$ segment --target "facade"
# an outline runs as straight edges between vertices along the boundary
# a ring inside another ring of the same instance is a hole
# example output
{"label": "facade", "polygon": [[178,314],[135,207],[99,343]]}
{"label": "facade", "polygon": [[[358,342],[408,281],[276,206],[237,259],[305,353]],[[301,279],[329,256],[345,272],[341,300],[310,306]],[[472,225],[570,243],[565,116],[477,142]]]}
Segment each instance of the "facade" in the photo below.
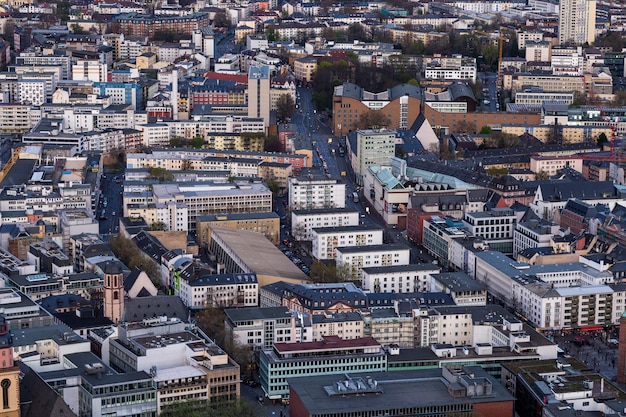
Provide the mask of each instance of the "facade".
{"label": "facade", "polygon": [[[108,358],[112,367],[123,372],[144,371],[152,374],[157,384],[157,403],[160,411],[172,402],[190,399],[201,399],[211,403],[236,400],[239,396],[239,366],[210,339],[199,331],[193,332],[188,330],[188,325],[178,319],[158,318],[131,323],[125,323],[118,326],[118,337],[109,339]],[[180,384],[181,379],[191,383]]]}
{"label": "facade", "polygon": [[451,241],[454,239],[461,239],[467,236],[467,232],[462,228],[463,224],[460,220],[451,218],[444,218],[437,216],[431,216],[430,219],[426,219],[422,221],[422,243],[429,253],[438,259],[440,265],[445,266],[449,264],[451,259]]}
{"label": "facade", "polygon": [[304,334],[298,332],[302,328],[296,324],[297,318],[291,313],[287,307],[270,307],[266,308],[228,309],[224,311],[226,315],[225,325],[227,333],[231,335],[232,339],[244,345],[252,346],[255,350],[264,349],[271,349],[274,343],[291,343],[303,341],[307,339]]}
{"label": "facade", "polygon": [[262,234],[275,245],[280,244],[280,217],[274,212],[258,212],[253,213],[220,214],[204,216],[198,216],[196,220],[197,240],[200,246],[208,245],[210,241],[211,226],[216,226],[257,232]]}
{"label": "facade", "polygon": [[360,279],[363,268],[381,266],[408,265],[410,260],[410,250],[407,246],[397,243],[388,244],[364,246],[342,247],[336,248],[336,265],[338,269],[345,268],[349,276],[353,279]]}
{"label": "facade", "polygon": [[433,264],[410,264],[406,265],[368,267],[362,268],[362,276],[361,287],[363,291],[371,293],[388,292],[402,293],[427,292],[430,290],[431,282],[431,275],[440,273],[440,268]]}
{"label": "facade", "polygon": [[248,75],[248,117],[255,118],[260,118],[264,120],[266,128],[270,122],[270,67],[267,65],[259,65],[257,66],[251,66]]}
{"label": "facade", "polygon": [[358,183],[363,184],[363,177],[366,175],[367,169],[373,166],[389,166],[391,162],[391,158],[395,156],[395,132],[384,129],[378,130],[359,130],[348,136],[348,155],[350,155],[351,164]]}
{"label": "facade", "polygon": [[265,349],[260,352],[259,361],[260,382],[264,392],[269,399],[289,399],[289,385],[292,378],[300,378],[307,379],[312,376],[321,375],[352,373],[357,371],[374,372],[382,372],[386,370],[387,364],[387,357],[379,343],[371,337],[347,340],[334,336],[329,336],[318,342],[292,343],[275,343],[272,349]]}
{"label": "facade", "polygon": [[312,232],[314,228],[329,227],[333,227],[354,226],[359,225],[359,211],[350,211],[346,209],[322,208],[323,209],[299,210],[291,210],[291,234],[295,240],[302,241],[308,241],[312,240]]}
{"label": "facade", "polygon": [[553,236],[557,234],[560,226],[554,223],[542,220],[531,220],[529,221],[518,222],[513,233],[513,255],[515,256],[520,252],[528,248],[542,248],[549,247]]}
{"label": "facade", "polygon": [[431,59],[425,66],[425,79],[431,79],[460,80],[470,80],[475,83],[477,72],[476,59],[469,57],[454,56],[455,59],[438,60],[435,58]]}
{"label": "facade", "polygon": [[330,227],[318,228],[312,229],[312,245],[311,254],[314,259],[322,260],[323,259],[335,259],[336,252],[336,248],[342,247],[378,245],[383,245],[383,229],[378,227],[373,227],[365,225],[358,225],[356,226]]}
{"label": "facade", "polygon": [[596,27],[596,0],[561,0],[559,3],[559,42],[561,45],[572,44],[576,45],[591,44],[595,41]]}
{"label": "facade", "polygon": [[0,318],[0,356],[2,359],[0,363],[0,386],[2,389],[0,393],[0,402],[2,405],[2,410],[0,413],[3,417],[20,417],[20,371],[19,366],[14,363],[13,344],[13,339],[4,316]]}
{"label": "facade", "polygon": [[289,184],[289,199],[290,209],[297,210],[302,210],[338,208],[345,208],[346,188],[345,184],[337,180],[324,177],[295,177],[290,179]]}
{"label": "facade", "polygon": [[380,110],[390,121],[388,128],[392,130],[399,129],[408,129],[416,120],[420,112],[420,105],[422,94],[418,87],[407,84],[402,84],[379,93],[369,92],[353,84],[345,83],[343,85],[335,87],[333,95],[333,125],[332,130],[335,135],[345,135],[357,128],[361,116],[373,110]]}
{"label": "facade", "polygon": [[363,174],[363,187],[364,191],[363,196],[369,203],[375,213],[381,217],[387,225],[393,225],[402,230],[407,227],[407,215],[410,198],[414,191],[412,187],[405,187],[404,184],[393,175],[391,167],[373,166],[369,166]]}
{"label": "facade", "polygon": [[206,275],[193,279],[186,279],[181,276],[179,287],[180,287],[178,295],[186,306],[192,309],[202,309],[208,307],[218,308],[231,307],[256,307],[258,304],[258,284],[255,274],[218,274],[214,275]]}
{"label": "facade", "polygon": [[124,291],[124,275],[122,269],[116,264],[111,264],[104,267],[104,291],[103,298],[104,302],[103,315],[116,323],[122,320],[124,311],[124,300],[125,296]]}
{"label": "facade", "polygon": [[443,292],[451,295],[452,298],[457,306],[484,306],[487,302],[487,289],[484,284],[471,278],[463,272],[457,272],[453,273],[447,273],[435,274],[431,276],[431,283],[430,292]]}
{"label": "facade", "polygon": [[489,246],[490,250],[496,250],[506,254],[512,254],[513,250],[513,233],[517,220],[517,218],[513,210],[505,209],[492,209],[491,211],[466,213],[463,221],[465,228],[471,235],[482,238]]}
{"label": "facade", "polygon": [[134,36],[153,37],[155,33],[161,31],[165,32],[169,31],[176,33],[184,34],[188,36],[192,34],[195,29],[202,28],[210,26],[209,13],[194,13],[183,15],[170,15],[148,14],[132,12],[118,15],[113,19],[111,32],[123,34],[127,36]]}

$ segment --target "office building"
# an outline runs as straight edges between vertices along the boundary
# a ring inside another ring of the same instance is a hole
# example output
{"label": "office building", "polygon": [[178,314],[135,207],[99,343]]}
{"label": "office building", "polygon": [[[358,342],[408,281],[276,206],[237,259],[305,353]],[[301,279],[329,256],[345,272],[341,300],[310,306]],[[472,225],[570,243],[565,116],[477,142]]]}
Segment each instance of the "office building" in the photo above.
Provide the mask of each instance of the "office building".
{"label": "office building", "polygon": [[362,268],[362,274],[361,287],[365,292],[372,293],[401,293],[428,292],[430,289],[431,275],[439,273],[441,269],[435,264],[427,263],[429,264],[415,264],[388,266],[366,267]]}
{"label": "office building", "polygon": [[348,134],[347,138],[348,154],[350,162],[354,172],[357,183],[363,184],[363,179],[368,168],[374,166],[389,166],[391,163],[391,158],[395,156],[395,148],[396,140],[394,131],[384,129],[379,129],[357,130]]}
{"label": "office building", "polygon": [[351,279],[359,279],[362,273],[362,269],[367,267],[380,266],[408,265],[410,260],[410,248],[404,244],[398,243],[364,246],[342,247],[336,248],[336,266],[339,270],[344,269]]}
{"label": "office building", "polygon": [[267,65],[257,65],[250,67],[248,75],[248,117],[255,118],[261,118],[264,120],[266,128],[270,122],[270,67]]}
{"label": "office building", "polygon": [[330,227],[354,226],[359,225],[359,211],[342,210],[333,208],[323,209],[299,210],[291,210],[291,234],[294,239],[300,241],[310,241],[312,238],[312,232],[313,228]]}
{"label": "office building", "polygon": [[311,256],[315,259],[335,259],[336,252],[336,248],[342,247],[378,245],[383,245],[383,229],[377,226],[360,225],[354,226],[330,227],[314,228],[312,231],[312,243]]}

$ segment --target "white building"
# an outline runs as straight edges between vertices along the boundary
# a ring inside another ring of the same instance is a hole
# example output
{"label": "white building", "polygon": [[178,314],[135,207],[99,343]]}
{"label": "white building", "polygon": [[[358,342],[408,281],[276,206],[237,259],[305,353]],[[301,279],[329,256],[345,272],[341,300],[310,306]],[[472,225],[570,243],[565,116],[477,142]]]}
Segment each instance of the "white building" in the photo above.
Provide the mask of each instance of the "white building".
{"label": "white building", "polygon": [[312,238],[312,229],[317,228],[330,227],[354,226],[359,225],[359,211],[340,210],[332,208],[327,209],[323,208],[322,209],[300,210],[291,210],[291,234],[294,239],[300,241],[310,241]]}
{"label": "white building", "polygon": [[337,269],[345,268],[352,279],[357,279],[362,276],[362,269],[369,267],[403,265],[408,265],[410,261],[410,248],[402,244],[393,243],[389,244],[365,246],[341,247],[336,249],[336,265]]}
{"label": "white building", "polygon": [[220,308],[229,307],[254,307],[258,306],[258,282],[255,274],[222,274],[201,276],[194,279],[187,279],[181,276],[180,283],[180,289],[178,295],[186,306],[192,309],[202,309],[208,307]]}
{"label": "white building", "polygon": [[517,218],[514,211],[509,209],[492,209],[492,210],[481,212],[474,212],[466,213],[463,221],[465,229],[472,235],[483,238],[485,243],[489,244],[490,249],[499,251],[508,254],[512,254],[513,238],[513,233],[517,220]]}
{"label": "white building", "polygon": [[328,227],[312,229],[312,247],[311,254],[314,259],[322,260],[323,259],[335,259],[336,252],[336,248],[341,247],[383,245],[383,229],[376,226],[362,225],[356,225],[354,226]]}
{"label": "white building", "polygon": [[363,184],[363,178],[368,168],[372,166],[389,166],[391,163],[391,158],[395,156],[395,148],[396,140],[394,131],[384,129],[376,130],[371,129],[367,130],[358,130],[353,134],[348,136],[349,144],[351,150],[350,155],[352,159],[352,167],[357,178],[358,183]]}
{"label": "white building", "polygon": [[513,235],[513,255],[515,256],[521,251],[528,248],[532,248],[549,247],[553,236],[559,232],[559,225],[554,223],[541,220],[529,220],[531,221],[517,223]]}
{"label": "white building", "polygon": [[305,210],[325,208],[345,208],[346,191],[345,184],[337,180],[324,177],[314,177],[299,177],[291,178],[289,182],[289,200],[290,208],[294,210]]}
{"label": "white building", "polygon": [[28,104],[34,106],[40,106],[46,102],[46,84],[45,80],[23,79],[25,80],[20,79],[17,84],[19,101],[20,104]]}
{"label": "white building", "polygon": [[431,275],[440,273],[440,268],[434,264],[410,264],[405,265],[369,267],[362,268],[362,274],[361,287],[365,292],[376,293],[390,293],[430,292]]}
{"label": "white building", "polygon": [[595,41],[596,9],[596,0],[560,0],[559,5],[559,44],[573,43],[577,45],[581,45],[586,43],[591,44]]}
{"label": "white building", "polygon": [[290,343],[306,341],[311,341],[312,335],[311,328],[296,325],[298,315],[294,315],[286,306],[277,307],[234,309],[224,309],[226,316],[225,325],[227,334],[231,335],[232,339],[244,345],[252,346],[255,350],[264,349],[271,349],[275,342]]}
{"label": "white building", "polygon": [[477,71],[476,60],[475,58],[455,56],[456,60],[438,60],[435,58],[425,65],[425,77],[428,79],[464,80],[476,81]]}
{"label": "white building", "polygon": [[72,79],[81,81],[108,82],[108,68],[107,64],[94,59],[78,59],[72,66]]}
{"label": "white building", "polygon": [[143,144],[148,147],[169,146],[171,137],[170,132],[169,126],[164,123],[150,123],[142,125],[137,125],[136,129],[143,131]]}

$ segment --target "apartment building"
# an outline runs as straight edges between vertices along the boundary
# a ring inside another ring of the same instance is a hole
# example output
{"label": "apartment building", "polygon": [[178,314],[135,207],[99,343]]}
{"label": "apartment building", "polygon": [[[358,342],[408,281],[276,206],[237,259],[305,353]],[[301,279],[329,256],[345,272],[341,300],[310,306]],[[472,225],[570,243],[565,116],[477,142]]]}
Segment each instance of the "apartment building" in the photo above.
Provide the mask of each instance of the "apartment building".
{"label": "apartment building", "polygon": [[189,277],[181,276],[180,279],[175,278],[174,282],[175,290],[178,285],[177,294],[188,308],[196,310],[210,307],[214,308],[235,307],[256,307],[258,304],[258,282],[255,274],[223,274],[205,275],[198,277]]}
{"label": "apartment building", "polygon": [[450,294],[457,306],[485,306],[487,303],[487,289],[484,284],[470,277],[465,272],[453,272],[451,273],[441,273],[431,275],[430,288],[430,292],[442,292]]}
{"label": "apartment building", "polygon": [[161,31],[169,31],[176,33],[184,34],[188,36],[192,34],[195,29],[203,27],[208,27],[210,24],[209,14],[205,13],[193,13],[185,15],[164,15],[146,14],[133,12],[124,14],[116,15],[112,22],[112,32],[123,34],[127,36],[142,36],[153,37],[156,32]]}
{"label": "apartment building", "polygon": [[256,66],[251,66],[248,75],[248,117],[263,119],[266,127],[270,124],[270,67],[267,65],[258,65]]}
{"label": "apartment building", "polygon": [[291,178],[289,182],[289,204],[291,209],[298,210],[306,210],[326,208],[345,208],[346,188],[345,183],[334,179],[330,179],[320,176],[297,177]]}
{"label": "apartment building", "polygon": [[[170,171],[210,171],[227,172],[228,176],[249,178],[259,177],[259,167],[261,163],[261,159],[214,156],[195,155],[190,155],[184,152],[177,152],[175,150],[169,153],[159,153],[158,155],[142,153],[129,153],[127,157],[127,169],[161,168]],[[169,134],[167,130],[163,130],[165,139],[169,141]],[[146,129],[143,134],[147,134]]]}
{"label": "apartment building", "polygon": [[33,124],[30,112],[30,105],[25,105],[5,103],[0,103],[0,132],[5,133],[25,133],[29,131]]}
{"label": "apartment building", "polygon": [[364,178],[369,168],[375,166],[389,166],[391,163],[391,158],[395,156],[395,143],[396,145],[395,131],[384,129],[370,129],[368,130],[357,130],[348,134],[347,139],[348,155],[350,158],[350,162],[356,177],[357,183],[364,184]]}
{"label": "apartment building", "polygon": [[552,239],[559,231],[559,225],[545,220],[531,219],[533,220],[518,222],[513,233],[513,255],[516,256],[520,252],[528,248],[542,248],[549,247]]}
{"label": "apartment building", "polygon": [[265,308],[225,309],[226,318],[225,323],[226,331],[232,338],[242,344],[251,346],[256,350],[271,349],[274,343],[292,343],[310,340],[311,334],[307,334],[304,330],[304,323],[298,322],[298,316],[293,314],[287,307],[269,307]]}
{"label": "apartment building", "polygon": [[556,175],[558,171],[567,167],[581,173],[583,169],[583,157],[574,155],[566,156],[545,156],[535,155],[530,157],[530,170],[535,173],[544,172],[551,176]]}
{"label": "apartment building", "polygon": [[294,59],[294,73],[296,80],[301,82],[310,83],[312,80],[314,72],[317,66],[317,58],[311,57],[306,57],[302,58]]}
{"label": "apartment building", "polygon": [[426,63],[424,71],[426,79],[462,80],[470,80],[475,83],[476,79],[477,73],[476,59],[470,57],[454,56],[453,59],[438,60],[437,57],[434,57]]}
{"label": "apartment building", "polygon": [[431,284],[431,275],[440,273],[441,269],[436,264],[410,264],[403,265],[368,267],[362,268],[361,288],[368,293],[402,293],[429,292]]}
{"label": "apartment building", "polygon": [[342,247],[336,248],[336,265],[338,269],[345,268],[351,279],[357,279],[361,278],[363,268],[381,266],[408,265],[410,260],[410,250],[406,245],[396,243],[388,244],[364,246]]}
{"label": "apartment building", "polygon": [[302,241],[310,241],[312,238],[312,230],[315,228],[332,227],[355,226],[359,224],[359,211],[340,210],[331,208],[323,209],[299,210],[291,210],[291,234],[295,240]]}
{"label": "apartment building", "polygon": [[335,259],[336,253],[336,248],[342,247],[378,245],[383,245],[383,229],[377,226],[361,225],[352,226],[328,227],[312,229],[312,246],[311,253],[312,257],[319,260],[326,259]]}

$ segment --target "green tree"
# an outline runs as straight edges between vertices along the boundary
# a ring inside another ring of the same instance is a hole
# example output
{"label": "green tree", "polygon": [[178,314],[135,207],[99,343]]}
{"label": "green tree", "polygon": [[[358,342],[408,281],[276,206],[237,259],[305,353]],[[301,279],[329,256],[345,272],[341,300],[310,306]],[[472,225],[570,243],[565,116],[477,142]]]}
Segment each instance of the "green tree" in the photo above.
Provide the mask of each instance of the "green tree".
{"label": "green tree", "polygon": [[495,177],[502,177],[500,176],[508,175],[509,171],[507,168],[492,167],[488,167],[486,171],[488,175]]}
{"label": "green tree", "polygon": [[206,144],[205,139],[199,136],[197,136],[190,140],[190,146],[193,148],[199,149],[203,147]]}
{"label": "green tree", "polygon": [[538,180],[545,180],[549,179],[549,174],[545,171],[542,170],[536,173],[535,174],[535,179]]}
{"label": "green tree", "polygon": [[295,104],[293,98],[290,94],[280,94],[276,104],[277,108],[277,120],[280,122],[286,122],[291,119],[295,111]]}
{"label": "green tree", "polygon": [[186,143],[186,139],[182,137],[178,136],[175,136],[170,139],[170,147],[176,148],[184,146]]}
{"label": "green tree", "polygon": [[85,32],[81,25],[77,23],[74,23],[70,25],[71,32],[75,34],[85,34]]}
{"label": "green tree", "polygon": [[67,0],[62,0],[57,3],[57,14],[59,18],[62,22],[66,22],[70,19],[69,18],[71,7],[70,2]]}
{"label": "green tree", "polygon": [[386,114],[379,110],[370,110],[360,115],[359,120],[358,126],[362,129],[369,129],[371,128],[376,129],[380,128],[389,127],[390,121]]}
{"label": "green tree", "polygon": [[227,403],[219,402],[215,404],[211,404],[206,401],[202,401],[194,400],[177,402],[166,406],[159,415],[163,417],[256,417],[262,414],[263,412],[248,402],[242,399]]}
{"label": "green tree", "polygon": [[164,182],[169,182],[174,181],[175,178],[174,175],[169,172],[163,168],[155,167],[156,168],[151,168],[149,174],[148,179],[153,179]]}
{"label": "green tree", "polygon": [[605,145],[604,144],[608,142],[608,139],[605,133],[603,132],[598,136],[597,143],[600,148],[601,148]]}
{"label": "green tree", "polygon": [[280,187],[278,183],[275,180],[271,179],[267,178],[269,179],[265,179],[265,183],[266,183],[269,189],[272,193],[274,195],[278,195],[280,192]]}
{"label": "green tree", "polygon": [[492,130],[490,126],[486,125],[482,127],[479,133],[482,134],[491,134]]}
{"label": "green tree", "polygon": [[165,231],[166,229],[166,225],[165,223],[161,221],[156,221],[158,222],[155,222],[150,225],[150,229],[153,231]]}
{"label": "green tree", "polygon": [[213,22],[215,27],[217,27],[230,28],[232,24],[230,18],[229,14],[224,10],[220,10],[215,13],[214,21]]}

